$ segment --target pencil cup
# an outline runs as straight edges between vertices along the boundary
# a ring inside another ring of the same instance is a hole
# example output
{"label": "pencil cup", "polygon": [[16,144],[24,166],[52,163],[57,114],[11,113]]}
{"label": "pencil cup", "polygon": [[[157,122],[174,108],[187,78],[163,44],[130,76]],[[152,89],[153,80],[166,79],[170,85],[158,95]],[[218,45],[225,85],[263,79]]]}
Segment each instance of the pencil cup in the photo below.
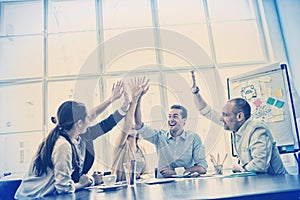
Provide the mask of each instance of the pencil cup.
{"label": "pencil cup", "polygon": [[222,175],[223,173],[223,165],[216,165],[214,166],[215,172],[215,174],[218,175]]}
{"label": "pencil cup", "polygon": [[123,163],[123,166],[125,174],[127,185],[130,187],[134,187],[136,184],[136,161],[134,160],[133,160]]}

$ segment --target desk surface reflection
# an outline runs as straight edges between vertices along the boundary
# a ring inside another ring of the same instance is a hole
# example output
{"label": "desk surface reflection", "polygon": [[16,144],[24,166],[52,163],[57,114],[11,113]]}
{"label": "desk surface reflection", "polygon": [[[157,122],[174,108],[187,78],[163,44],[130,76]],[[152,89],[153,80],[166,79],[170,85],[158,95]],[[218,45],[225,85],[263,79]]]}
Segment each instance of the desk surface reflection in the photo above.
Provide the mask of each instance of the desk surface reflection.
{"label": "desk surface reflection", "polygon": [[99,189],[87,189],[79,191],[74,194],[51,196],[42,199],[65,199],[69,200],[78,199],[86,200],[101,199],[107,199],[111,200],[118,199],[130,200],[143,199],[153,199],[157,200],[164,199],[265,199],[298,199],[300,196],[300,176],[284,175],[273,175],[261,174],[261,175],[241,177],[213,177],[182,179],[179,178],[174,182],[159,184],[153,184],[149,185],[144,183],[139,183],[134,187],[120,187],[119,189],[104,192]]}

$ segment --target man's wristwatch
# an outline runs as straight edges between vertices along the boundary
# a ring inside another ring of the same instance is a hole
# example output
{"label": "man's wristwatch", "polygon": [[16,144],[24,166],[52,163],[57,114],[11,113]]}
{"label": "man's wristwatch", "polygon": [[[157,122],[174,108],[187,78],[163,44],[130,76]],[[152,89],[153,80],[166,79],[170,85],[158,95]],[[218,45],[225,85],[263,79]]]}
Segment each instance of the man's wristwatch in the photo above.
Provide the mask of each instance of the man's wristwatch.
{"label": "man's wristwatch", "polygon": [[200,93],[199,92],[200,90],[198,86],[196,86],[195,90],[191,92],[194,94]]}

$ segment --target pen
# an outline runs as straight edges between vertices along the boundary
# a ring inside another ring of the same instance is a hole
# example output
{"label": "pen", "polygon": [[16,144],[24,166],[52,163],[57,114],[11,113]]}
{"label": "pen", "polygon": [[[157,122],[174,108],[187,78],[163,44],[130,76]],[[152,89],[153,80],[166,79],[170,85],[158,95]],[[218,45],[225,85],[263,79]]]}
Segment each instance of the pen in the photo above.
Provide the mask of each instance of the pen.
{"label": "pen", "polygon": [[228,154],[227,152],[222,162],[222,166],[223,165],[228,155]]}
{"label": "pen", "polygon": [[215,167],[216,165],[217,167],[217,163],[214,157],[214,155],[213,157],[210,153],[211,161]]}

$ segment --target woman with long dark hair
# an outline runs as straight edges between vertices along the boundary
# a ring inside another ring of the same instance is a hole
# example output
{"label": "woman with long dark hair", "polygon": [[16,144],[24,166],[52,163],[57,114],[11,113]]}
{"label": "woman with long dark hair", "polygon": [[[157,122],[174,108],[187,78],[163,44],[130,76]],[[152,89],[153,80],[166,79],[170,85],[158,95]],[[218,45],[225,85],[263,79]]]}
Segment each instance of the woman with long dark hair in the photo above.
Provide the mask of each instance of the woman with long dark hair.
{"label": "woman with long dark hair", "polygon": [[16,199],[25,197],[30,198],[37,198],[49,194],[71,192],[75,192],[75,190],[79,189],[91,184],[89,178],[85,175],[80,176],[79,180],[76,184],[72,179],[72,173],[73,175],[79,174],[79,157],[76,148],[74,144],[78,136],[86,131],[89,121],[86,108],[83,104],[72,101],[67,101],[60,106],[57,113],[58,122],[56,127],[52,130],[44,141],[40,145],[36,155],[30,167],[30,169],[22,181],[22,182],[16,193],[15,197]]}
{"label": "woman with long dark hair", "polygon": [[88,127],[89,122],[93,120],[112,102],[119,98],[123,93],[123,83],[119,82],[112,88],[112,96],[106,101],[95,108],[88,114],[85,106],[81,103],[73,101],[65,101],[59,108],[57,114],[57,118],[52,117],[51,121],[57,125],[49,134],[43,142],[41,143],[30,167],[15,195],[15,199],[24,198],[38,198],[46,195],[66,193],[71,193],[75,191],[91,184],[91,179],[85,175],[93,163],[94,159],[94,153],[93,140],[112,129],[124,116],[121,112],[126,113],[128,106],[127,102],[124,103],[120,110],[109,116],[108,118],[93,126]]}

